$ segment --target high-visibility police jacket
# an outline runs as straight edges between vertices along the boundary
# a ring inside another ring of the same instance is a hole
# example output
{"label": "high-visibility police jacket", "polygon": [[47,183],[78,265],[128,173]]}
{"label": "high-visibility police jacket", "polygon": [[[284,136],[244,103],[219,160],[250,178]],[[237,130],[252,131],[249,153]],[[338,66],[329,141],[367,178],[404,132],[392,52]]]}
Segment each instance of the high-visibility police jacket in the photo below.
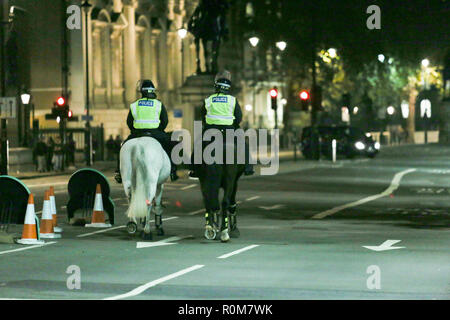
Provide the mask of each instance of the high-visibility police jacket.
{"label": "high-visibility police jacket", "polygon": [[154,129],[159,127],[160,123],[160,117],[162,105],[160,101],[156,99],[151,99],[143,98],[136,101],[130,105],[130,109],[134,120],[133,123],[133,127],[136,129]]}
{"label": "high-visibility police jacket", "polygon": [[234,112],[236,104],[236,98],[230,95],[220,94],[214,94],[205,99],[205,103],[206,113],[205,120],[207,124],[216,125],[232,125],[235,118],[234,116]]}

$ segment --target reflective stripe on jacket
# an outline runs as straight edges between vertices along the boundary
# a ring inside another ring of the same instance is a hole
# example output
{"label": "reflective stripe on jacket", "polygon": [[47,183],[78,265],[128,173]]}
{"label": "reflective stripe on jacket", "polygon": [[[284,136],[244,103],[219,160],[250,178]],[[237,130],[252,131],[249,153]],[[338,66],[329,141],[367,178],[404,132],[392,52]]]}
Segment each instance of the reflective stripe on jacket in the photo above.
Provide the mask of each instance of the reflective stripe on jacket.
{"label": "reflective stripe on jacket", "polygon": [[138,100],[130,105],[131,112],[133,116],[134,120],[133,125],[135,129],[151,129],[158,128],[160,124],[160,116],[161,112],[162,104],[159,100],[155,99],[148,99],[144,98]]}
{"label": "reflective stripe on jacket", "polygon": [[205,120],[207,124],[220,125],[232,125],[235,118],[234,113],[236,102],[236,98],[230,95],[219,94],[215,94],[205,99],[206,115]]}

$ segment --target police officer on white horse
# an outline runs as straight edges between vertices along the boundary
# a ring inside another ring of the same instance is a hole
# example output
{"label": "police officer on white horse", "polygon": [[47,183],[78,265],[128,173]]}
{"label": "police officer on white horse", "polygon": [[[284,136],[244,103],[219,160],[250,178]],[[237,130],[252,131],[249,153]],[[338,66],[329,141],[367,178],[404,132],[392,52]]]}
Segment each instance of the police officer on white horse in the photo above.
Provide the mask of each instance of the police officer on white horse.
{"label": "police officer on white horse", "polygon": [[[159,141],[171,160],[171,146],[170,139],[164,131],[168,123],[168,117],[166,109],[164,105],[160,100],[156,99],[155,86],[151,80],[142,80],[138,82],[138,89],[143,97],[141,98],[131,104],[127,119],[127,124],[131,132],[129,136],[122,145],[127,141],[133,138],[144,136],[150,136]],[[174,181],[178,179],[176,171],[176,165],[171,161],[171,180]],[[120,164],[118,160],[117,169],[115,173],[115,178],[118,183],[122,183],[122,180],[120,172]]]}
{"label": "police officer on white horse", "polygon": [[[201,116],[205,130],[213,128],[223,131],[227,129],[238,129],[242,118],[242,111],[237,99],[230,94],[231,86],[231,74],[227,71],[225,71],[216,75],[214,85],[216,93],[205,99],[201,112]],[[193,156],[192,154],[191,164],[191,171],[188,175],[193,178],[198,178],[199,175],[197,166],[193,164]],[[246,175],[250,175],[254,174],[253,165],[249,164],[249,160],[246,159],[244,174]],[[246,147],[246,153],[248,153],[248,147]]]}

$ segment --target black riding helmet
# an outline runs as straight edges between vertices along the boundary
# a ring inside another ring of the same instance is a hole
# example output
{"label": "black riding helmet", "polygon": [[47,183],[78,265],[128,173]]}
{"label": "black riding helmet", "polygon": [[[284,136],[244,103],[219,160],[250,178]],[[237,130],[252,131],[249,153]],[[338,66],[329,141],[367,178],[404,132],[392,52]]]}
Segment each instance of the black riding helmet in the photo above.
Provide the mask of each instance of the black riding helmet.
{"label": "black riding helmet", "polygon": [[229,79],[223,78],[221,78],[216,80],[214,85],[216,92],[221,93],[229,93],[231,88],[231,82]]}
{"label": "black riding helmet", "polygon": [[143,80],[138,81],[137,89],[142,95],[144,97],[152,98],[152,99],[156,98],[156,94],[155,93],[156,89],[152,81],[147,79]]}

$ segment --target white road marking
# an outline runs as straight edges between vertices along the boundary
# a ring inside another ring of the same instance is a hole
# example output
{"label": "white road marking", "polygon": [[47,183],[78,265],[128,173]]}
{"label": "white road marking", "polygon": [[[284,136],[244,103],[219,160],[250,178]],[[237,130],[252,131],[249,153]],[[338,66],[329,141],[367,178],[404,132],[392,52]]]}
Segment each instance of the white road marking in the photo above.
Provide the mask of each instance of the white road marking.
{"label": "white road marking", "polygon": [[409,173],[416,171],[416,169],[412,168],[396,173],[390,185],[386,190],[379,194],[373,195],[359,200],[330,209],[317,214],[312,217],[312,219],[321,219],[325,217],[329,216],[345,209],[357,206],[389,195],[399,187],[399,184],[403,176]]}
{"label": "white road marking", "polygon": [[[113,230],[126,227],[126,225],[121,225],[123,226],[114,227],[89,233],[88,233],[77,235],[77,237],[85,237],[96,234],[101,233],[102,233]],[[166,221],[179,218],[176,216],[173,217],[163,218],[162,221]],[[150,222],[154,222],[154,220],[150,220]]]}
{"label": "white road marking", "polygon": [[156,280],[150,282],[138,287],[135,289],[127,293],[120,295],[107,298],[103,299],[106,300],[114,300],[123,299],[139,295],[140,294],[146,290],[159,284],[175,278],[204,267],[204,265],[194,265],[194,266],[184,269],[169,275]]}
{"label": "white road marking", "polygon": [[26,250],[27,250],[44,246],[56,243],[57,242],[48,242],[44,244],[34,245],[28,247],[17,249],[9,250],[0,252],[0,256],[2,254],[5,254],[15,252]]}
{"label": "white road marking", "polygon": [[177,244],[178,243],[174,241],[177,241],[188,238],[192,238],[193,237],[192,235],[188,235],[188,236],[177,237],[177,236],[167,238],[159,241],[151,242],[137,242],[136,244],[136,248],[145,248],[150,247],[161,246]]}
{"label": "white road marking", "polygon": [[401,249],[406,247],[395,247],[391,246],[393,245],[401,241],[402,240],[387,240],[378,246],[362,246],[365,248],[375,251],[386,251],[388,250]]}
{"label": "white road marking", "polygon": [[186,190],[197,186],[197,184],[190,184],[192,185],[188,185],[186,186],[181,188],[180,190]]}
{"label": "white road marking", "polygon": [[266,210],[271,210],[278,209],[284,207],[284,205],[278,204],[268,207],[264,206],[259,206],[259,208]]}
{"label": "white road marking", "polygon": [[66,181],[64,182],[57,182],[42,184],[27,185],[28,188],[37,187],[53,186],[60,185],[65,185],[63,184],[67,185],[69,183]]}
{"label": "white road marking", "polygon": [[188,213],[188,215],[194,215],[199,213],[206,212],[206,209],[202,209]]}
{"label": "white road marking", "polygon": [[258,245],[251,245],[246,247],[245,247],[241,249],[234,251],[230,253],[219,256],[218,259],[225,259],[229,257],[240,253],[254,248],[260,246]]}
{"label": "white road marking", "polygon": [[97,231],[89,233],[88,233],[77,235],[77,237],[85,237],[96,234],[101,233],[102,233],[113,230],[126,227],[127,226],[123,225],[121,226],[109,228],[102,230]]}
{"label": "white road marking", "polygon": [[260,196],[255,196],[253,197],[251,197],[244,200],[246,201],[250,201],[260,198]]}

